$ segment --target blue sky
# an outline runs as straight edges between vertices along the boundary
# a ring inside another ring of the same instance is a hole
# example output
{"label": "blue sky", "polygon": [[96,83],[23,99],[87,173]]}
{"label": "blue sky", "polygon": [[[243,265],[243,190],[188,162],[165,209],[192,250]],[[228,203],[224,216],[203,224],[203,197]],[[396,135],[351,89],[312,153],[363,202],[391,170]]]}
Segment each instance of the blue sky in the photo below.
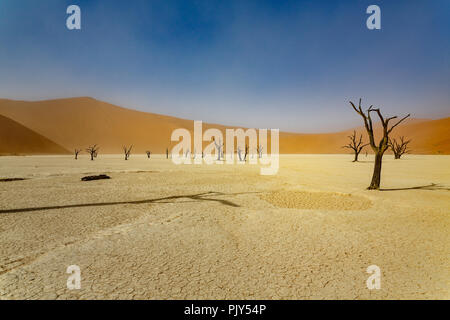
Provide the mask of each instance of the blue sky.
{"label": "blue sky", "polygon": [[[438,118],[450,115],[450,0],[417,1],[413,0],[379,1],[352,0],[334,1],[206,1],[136,0],[130,1],[0,0],[0,97],[29,100],[82,96],[90,96],[129,108],[224,124],[263,128],[267,127],[296,132],[325,132],[347,128],[361,121],[349,106],[348,101],[363,97],[363,103],[376,105],[389,115],[410,113],[417,118]],[[82,30],[70,31],[66,28],[66,7],[71,4],[80,5],[82,17]],[[373,3],[381,7],[381,30],[367,30],[365,9]]]}

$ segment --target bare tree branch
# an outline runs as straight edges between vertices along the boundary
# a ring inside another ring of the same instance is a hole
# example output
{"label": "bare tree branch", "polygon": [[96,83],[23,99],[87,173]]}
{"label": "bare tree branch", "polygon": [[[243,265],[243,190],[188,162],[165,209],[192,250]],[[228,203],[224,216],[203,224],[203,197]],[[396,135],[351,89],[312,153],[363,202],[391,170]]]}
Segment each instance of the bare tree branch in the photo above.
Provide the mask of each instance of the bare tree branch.
{"label": "bare tree branch", "polygon": [[388,130],[388,134],[389,133],[398,125],[403,121],[409,117],[411,115],[409,114],[407,115],[401,119]]}

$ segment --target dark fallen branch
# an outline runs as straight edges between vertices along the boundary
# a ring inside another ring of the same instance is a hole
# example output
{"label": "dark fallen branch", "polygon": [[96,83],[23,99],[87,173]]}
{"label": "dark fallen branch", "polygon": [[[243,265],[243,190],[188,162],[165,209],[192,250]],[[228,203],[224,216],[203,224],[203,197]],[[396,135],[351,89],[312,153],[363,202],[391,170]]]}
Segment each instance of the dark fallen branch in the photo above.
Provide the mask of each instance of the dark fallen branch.
{"label": "dark fallen branch", "polygon": [[80,179],[83,181],[102,180],[100,179],[109,179],[111,178],[107,175],[103,174],[100,175],[86,176]]}
{"label": "dark fallen branch", "polygon": [[2,178],[1,177],[0,182],[5,182],[18,181],[27,180],[24,178]]}

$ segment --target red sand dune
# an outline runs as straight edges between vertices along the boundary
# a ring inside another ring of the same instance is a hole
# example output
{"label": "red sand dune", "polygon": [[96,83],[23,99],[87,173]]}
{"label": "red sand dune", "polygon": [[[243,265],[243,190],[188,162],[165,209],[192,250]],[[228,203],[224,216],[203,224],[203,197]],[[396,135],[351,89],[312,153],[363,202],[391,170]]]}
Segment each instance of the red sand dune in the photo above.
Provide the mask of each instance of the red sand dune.
{"label": "red sand dune", "polygon": [[67,154],[70,152],[41,135],[6,117],[0,115],[0,155],[9,155],[13,154],[17,155],[24,154]]}
{"label": "red sand dune", "polygon": [[[69,150],[76,148],[85,148],[89,145],[97,143],[100,147],[100,153],[121,153],[123,145],[134,145],[134,152],[142,153],[146,150],[150,150],[155,153],[164,153],[167,147],[171,147],[170,136],[174,129],[183,127],[192,130],[194,121],[156,114],[137,111],[124,108],[90,98],[71,98],[31,102],[0,99],[0,114],[13,119],[28,128],[42,135]],[[450,154],[450,117],[437,120],[409,119],[396,128],[393,133],[393,137],[404,135],[412,140],[410,145],[413,153],[426,154]],[[353,129],[342,132],[319,134],[280,133],[280,153],[349,153],[348,149],[343,149],[342,146],[347,143],[347,137]],[[33,143],[21,140],[10,135],[11,139],[16,139],[16,144],[24,143],[24,147],[34,147]],[[223,130],[225,126],[210,124],[204,124],[204,130],[213,127]],[[357,128],[358,132],[362,132],[367,142],[367,136],[363,128]],[[2,142],[1,149],[5,150],[9,148]]]}

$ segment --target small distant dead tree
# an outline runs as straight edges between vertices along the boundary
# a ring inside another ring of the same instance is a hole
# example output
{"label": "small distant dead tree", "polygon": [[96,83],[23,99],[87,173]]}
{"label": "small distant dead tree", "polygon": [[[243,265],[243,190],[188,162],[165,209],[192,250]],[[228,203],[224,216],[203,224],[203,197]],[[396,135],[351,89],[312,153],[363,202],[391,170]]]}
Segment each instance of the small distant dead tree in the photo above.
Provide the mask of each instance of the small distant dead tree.
{"label": "small distant dead tree", "polygon": [[343,146],[343,148],[348,148],[353,150],[354,152],[354,157],[355,155],[353,162],[357,162],[358,161],[358,157],[360,153],[365,146],[369,145],[369,143],[365,144],[363,144],[362,139],[362,135],[361,133],[359,139],[357,139],[356,131],[354,130],[353,134],[347,137],[350,139],[350,142],[346,145]]}
{"label": "small distant dead tree", "polygon": [[169,157],[169,150],[170,149],[166,148],[166,159],[170,158]]}
{"label": "small distant dead tree", "polygon": [[249,151],[249,147],[247,143],[245,146],[244,163],[247,159],[247,158]]}
{"label": "small distant dead tree", "polygon": [[401,136],[399,141],[398,141],[394,138],[393,140],[389,139],[389,146],[393,152],[394,154],[395,159],[400,159],[402,155],[409,152],[408,145],[411,141],[412,140],[405,140],[405,136]]}
{"label": "small distant dead tree", "polygon": [[262,158],[263,148],[263,146],[262,145],[258,145],[257,149],[258,157],[261,158]]}
{"label": "small distant dead tree", "polygon": [[239,161],[243,162],[241,161],[243,161],[242,155],[242,151],[240,147],[237,148],[238,158],[239,156]]}
{"label": "small distant dead tree", "polygon": [[81,151],[81,149],[76,149],[74,150],[75,160],[77,160],[78,156],[78,155]]}
{"label": "small distant dead tree", "polygon": [[[389,147],[389,135],[393,129],[411,115],[409,114],[402,118],[389,128],[389,122],[394,119],[399,118],[396,116],[385,118],[382,115],[380,109],[374,109],[372,105],[368,108],[366,112],[363,111],[361,105],[361,100],[360,98],[358,109],[353,102],[349,102],[355,111],[362,117],[364,122],[365,128],[368,134],[371,146],[375,154],[375,158],[374,169],[371,182],[368,188],[370,190],[379,190],[381,178],[382,158],[385,152]],[[376,112],[381,122],[383,129],[383,136],[380,141],[376,144],[374,136],[373,125],[371,117],[371,112]]]}
{"label": "small distant dead tree", "polygon": [[217,156],[218,156],[217,160],[221,160],[221,157],[223,157],[223,144],[221,140],[220,139],[218,143],[215,139],[214,137],[213,139],[217,152]]}
{"label": "small distant dead tree", "polygon": [[86,151],[90,154],[91,160],[91,161],[94,160],[94,157],[97,157],[98,152],[99,148],[95,143],[94,145],[87,148]]}
{"label": "small distant dead tree", "polygon": [[133,146],[132,145],[128,148],[125,146],[123,146],[123,148],[125,160],[128,160],[130,156],[131,152],[131,150]]}
{"label": "small distant dead tree", "polygon": [[151,158],[151,151],[146,151],[146,154],[149,159]]}

